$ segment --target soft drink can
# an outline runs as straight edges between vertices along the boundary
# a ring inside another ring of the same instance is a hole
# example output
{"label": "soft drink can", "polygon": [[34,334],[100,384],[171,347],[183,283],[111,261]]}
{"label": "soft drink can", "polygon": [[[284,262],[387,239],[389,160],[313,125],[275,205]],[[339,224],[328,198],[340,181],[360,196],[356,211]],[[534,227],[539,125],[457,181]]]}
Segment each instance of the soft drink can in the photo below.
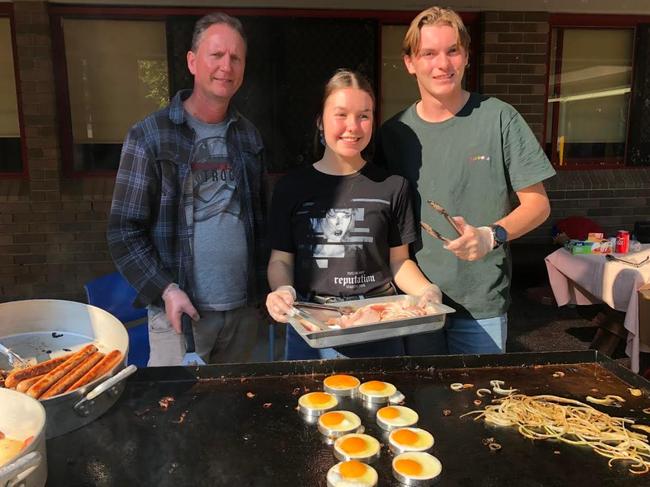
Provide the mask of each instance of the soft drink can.
{"label": "soft drink can", "polygon": [[619,230],[617,234],[615,252],[618,253],[629,253],[630,236],[629,232],[624,230]]}

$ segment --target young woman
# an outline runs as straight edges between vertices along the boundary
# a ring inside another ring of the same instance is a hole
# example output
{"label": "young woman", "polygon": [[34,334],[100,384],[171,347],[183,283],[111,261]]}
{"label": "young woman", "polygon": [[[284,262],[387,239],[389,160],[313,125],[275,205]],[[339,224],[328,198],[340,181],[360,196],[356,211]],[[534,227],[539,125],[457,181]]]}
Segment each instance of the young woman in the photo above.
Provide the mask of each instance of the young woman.
{"label": "young woman", "polygon": [[[408,184],[402,176],[392,176],[363,157],[373,135],[375,99],[369,82],[357,72],[339,69],[326,84],[321,114],[316,121],[324,151],[320,160],[281,179],[274,190],[271,214],[272,227],[271,234],[272,252],[268,268],[268,279],[272,291],[265,302],[271,317],[279,322],[287,322],[287,314],[296,297],[317,302],[363,298],[396,294],[395,285],[405,293],[420,296],[425,300],[440,302],[440,292],[437,286],[429,282],[409,256],[408,244],[416,240],[416,230]],[[403,340],[399,338],[366,344],[339,348],[338,352],[349,357],[406,355]],[[330,356],[309,347],[292,327],[287,327],[287,359],[321,358]]]}

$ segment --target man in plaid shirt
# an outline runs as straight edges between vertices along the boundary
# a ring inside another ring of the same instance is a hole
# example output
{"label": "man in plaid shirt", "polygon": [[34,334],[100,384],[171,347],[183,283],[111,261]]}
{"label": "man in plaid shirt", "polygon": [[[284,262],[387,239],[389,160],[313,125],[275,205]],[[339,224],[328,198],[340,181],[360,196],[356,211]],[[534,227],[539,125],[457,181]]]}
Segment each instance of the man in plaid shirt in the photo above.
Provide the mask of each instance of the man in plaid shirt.
{"label": "man in plaid shirt", "polygon": [[150,353],[149,366],[179,365],[185,353],[185,343],[181,334],[181,317],[184,312],[192,318],[197,353],[207,362],[246,362],[254,348],[259,320],[256,306],[264,294],[266,263],[264,219],[266,211],[266,177],[261,136],[254,126],[231,106],[230,101],[242,84],[246,57],[246,40],[240,20],[216,12],[200,19],[195,26],[191,49],[187,55],[188,68],[194,76],[194,89],[178,92],[168,107],[149,116],[132,127],[124,142],[108,225],[108,241],[111,254],[119,270],[137,291],[136,304],[148,306]]}

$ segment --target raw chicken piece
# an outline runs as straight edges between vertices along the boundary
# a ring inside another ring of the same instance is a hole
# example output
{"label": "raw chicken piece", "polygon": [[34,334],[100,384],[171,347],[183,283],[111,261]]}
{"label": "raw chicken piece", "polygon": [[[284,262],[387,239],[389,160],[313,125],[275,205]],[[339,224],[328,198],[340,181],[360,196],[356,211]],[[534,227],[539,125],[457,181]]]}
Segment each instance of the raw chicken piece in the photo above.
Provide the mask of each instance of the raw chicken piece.
{"label": "raw chicken piece", "polygon": [[423,307],[411,303],[408,299],[405,300],[371,304],[360,308],[350,315],[345,315],[327,322],[329,325],[336,325],[345,328],[384,321],[391,321],[407,319],[432,314],[435,312],[435,308],[430,305]]}

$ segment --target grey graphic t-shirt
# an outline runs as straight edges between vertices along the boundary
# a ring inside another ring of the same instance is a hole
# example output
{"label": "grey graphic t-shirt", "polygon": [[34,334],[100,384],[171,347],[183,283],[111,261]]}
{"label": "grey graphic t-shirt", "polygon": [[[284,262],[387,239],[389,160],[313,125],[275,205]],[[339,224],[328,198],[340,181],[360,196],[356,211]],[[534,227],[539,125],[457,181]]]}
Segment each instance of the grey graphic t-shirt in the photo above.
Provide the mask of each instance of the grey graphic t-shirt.
{"label": "grey graphic t-shirt", "polygon": [[186,113],[188,124],[196,131],[195,148],[191,162],[193,182],[194,210],[194,241],[193,252],[194,304],[200,310],[209,310],[220,311],[233,309],[246,304],[248,251],[243,218],[240,209],[239,193],[233,173],[232,161],[229,155],[225,137],[230,120],[226,120],[218,124],[206,124]]}

